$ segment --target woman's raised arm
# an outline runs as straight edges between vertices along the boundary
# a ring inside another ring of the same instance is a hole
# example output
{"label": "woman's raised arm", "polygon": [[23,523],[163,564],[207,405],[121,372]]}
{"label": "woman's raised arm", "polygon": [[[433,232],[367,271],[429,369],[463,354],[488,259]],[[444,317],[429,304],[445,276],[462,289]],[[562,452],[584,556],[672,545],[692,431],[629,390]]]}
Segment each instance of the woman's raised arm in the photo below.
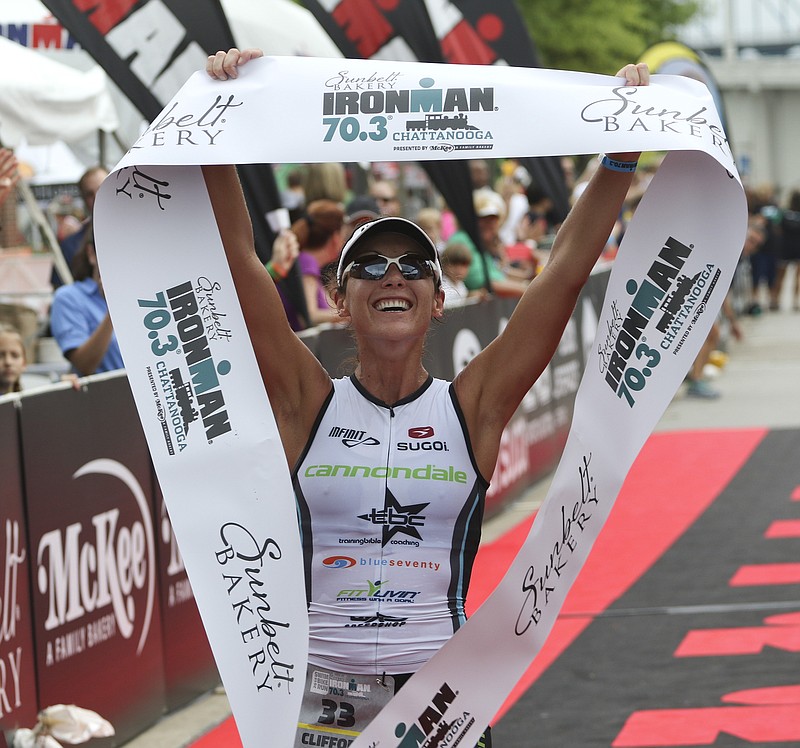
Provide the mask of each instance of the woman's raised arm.
{"label": "woman's raised arm", "polygon": [[[321,406],[331,389],[330,377],[316,358],[290,328],[280,297],[272,279],[255,252],[252,226],[235,166],[203,166],[203,173],[226,255],[257,361],[276,419],[290,466],[294,463],[303,448]],[[210,57],[207,69],[212,78],[220,80],[237,77],[237,66],[262,55],[259,50],[229,50]],[[279,237],[277,241],[286,241],[286,237]]]}
{"label": "woman's raised arm", "polygon": [[[486,478],[490,477],[493,470],[502,430],[526,394],[551,360],[576,304],[578,296],[606,244],[632,182],[638,153],[612,153],[595,173],[586,189],[573,207],[557,234],[548,262],[523,295],[503,332],[466,367],[454,381],[479,466]],[[617,73],[630,85],[649,85],[649,72],[645,64],[629,64]]]}

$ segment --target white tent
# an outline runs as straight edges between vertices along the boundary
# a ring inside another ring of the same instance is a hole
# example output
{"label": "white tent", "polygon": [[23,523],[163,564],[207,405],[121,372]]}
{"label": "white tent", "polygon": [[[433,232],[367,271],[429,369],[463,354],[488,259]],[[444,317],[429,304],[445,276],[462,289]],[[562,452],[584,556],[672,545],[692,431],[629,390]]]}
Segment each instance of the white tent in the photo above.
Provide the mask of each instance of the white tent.
{"label": "white tent", "polygon": [[0,37],[0,141],[13,148],[23,140],[32,145],[52,143],[59,140],[68,143],[81,141],[99,131],[113,132],[119,125],[117,114],[109,92],[105,73],[97,65],[84,73],[45,57],[16,43]]}
{"label": "white tent", "polygon": [[[4,66],[0,75],[0,140],[11,146],[20,145],[19,155],[35,168],[34,182],[55,183],[75,181],[86,166],[97,163],[99,156],[97,130],[115,130],[122,148],[112,140],[106,140],[105,162],[114,163],[135,140],[145,125],[140,114],[79,45],[67,45],[68,35],[40,0],[0,0],[0,62]],[[342,57],[340,52],[310,11],[288,0],[220,0],[239,47],[259,47],[268,55]],[[88,102],[77,107],[79,116],[72,119],[69,128],[59,119],[70,106],[64,99],[68,96],[73,99],[89,95]],[[53,82],[51,87],[62,99],[48,101],[30,90],[43,80]],[[46,133],[48,129],[57,131],[70,148],[31,147],[34,143],[53,142]],[[90,137],[69,138],[71,127],[84,127],[88,120]],[[14,27],[16,38],[29,46],[9,42],[5,37]],[[35,74],[51,63],[62,65],[51,69],[58,72]],[[37,34],[35,29],[53,29],[49,34]],[[55,38],[61,43],[37,46]],[[120,124],[110,116],[115,107]],[[15,75],[20,69],[26,73],[17,80]],[[18,61],[8,65],[9,56]]]}

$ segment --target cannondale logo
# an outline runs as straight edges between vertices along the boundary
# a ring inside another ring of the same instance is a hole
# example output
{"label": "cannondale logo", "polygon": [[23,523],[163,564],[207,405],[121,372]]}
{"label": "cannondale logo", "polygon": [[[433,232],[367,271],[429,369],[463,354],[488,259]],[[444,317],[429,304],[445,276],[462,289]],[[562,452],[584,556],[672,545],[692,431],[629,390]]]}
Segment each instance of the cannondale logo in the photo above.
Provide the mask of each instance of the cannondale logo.
{"label": "cannondale logo", "polygon": [[342,569],[351,567],[357,564],[354,558],[344,556],[329,556],[322,561],[323,566],[329,568]]}

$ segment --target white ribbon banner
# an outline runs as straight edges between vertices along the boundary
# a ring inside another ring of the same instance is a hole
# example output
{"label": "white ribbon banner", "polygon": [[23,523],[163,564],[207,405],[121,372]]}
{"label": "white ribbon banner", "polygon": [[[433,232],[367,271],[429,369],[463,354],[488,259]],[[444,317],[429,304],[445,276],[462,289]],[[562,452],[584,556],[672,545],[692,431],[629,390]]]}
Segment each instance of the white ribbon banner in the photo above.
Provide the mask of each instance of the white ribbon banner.
{"label": "white ribbon banner", "polygon": [[744,194],[712,98],[704,85],[685,78],[655,75],[649,87],[629,87],[607,76],[519,68],[300,58],[265,58],[248,63],[236,81],[215,82],[201,72],[192,77],[105,181],[97,200],[95,227],[104,285],[133,393],[185,563],[244,745],[292,746],[307,658],[307,628],[301,551],[290,479],[280,440],[244,325],[199,165],[259,162],[339,162],[530,156],[645,150],[669,152],[636,211],[611,275],[597,335],[577,397],[572,428],[549,494],[520,553],[493,595],[393,700],[354,743],[358,748],[473,745],[543,644],[567,594],[611,508],[631,464],[669,402],[705,338],[731,282],[747,224]]}

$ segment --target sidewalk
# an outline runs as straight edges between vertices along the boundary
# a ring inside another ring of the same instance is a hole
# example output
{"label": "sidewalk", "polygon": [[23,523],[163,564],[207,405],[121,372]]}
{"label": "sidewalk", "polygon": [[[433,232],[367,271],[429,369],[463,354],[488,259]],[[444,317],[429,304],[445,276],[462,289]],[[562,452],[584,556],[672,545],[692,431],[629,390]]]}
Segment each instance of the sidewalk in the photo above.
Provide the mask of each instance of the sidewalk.
{"label": "sidewalk", "polygon": [[[685,386],[680,389],[657,425],[656,431],[747,428],[751,427],[800,428],[800,313],[788,311],[764,312],[760,317],[745,317],[741,319],[744,335],[742,342],[731,341],[729,346],[730,360],[712,384],[723,394],[717,400],[703,400],[685,396]],[[183,748],[222,721],[230,714],[229,704],[221,688],[177,712],[169,715],[141,735],[125,744],[126,748]],[[550,481],[542,481],[531,489],[505,512],[487,523],[484,529],[484,541],[492,540],[525,518],[542,503]],[[784,303],[784,310],[790,308],[788,303]]]}

